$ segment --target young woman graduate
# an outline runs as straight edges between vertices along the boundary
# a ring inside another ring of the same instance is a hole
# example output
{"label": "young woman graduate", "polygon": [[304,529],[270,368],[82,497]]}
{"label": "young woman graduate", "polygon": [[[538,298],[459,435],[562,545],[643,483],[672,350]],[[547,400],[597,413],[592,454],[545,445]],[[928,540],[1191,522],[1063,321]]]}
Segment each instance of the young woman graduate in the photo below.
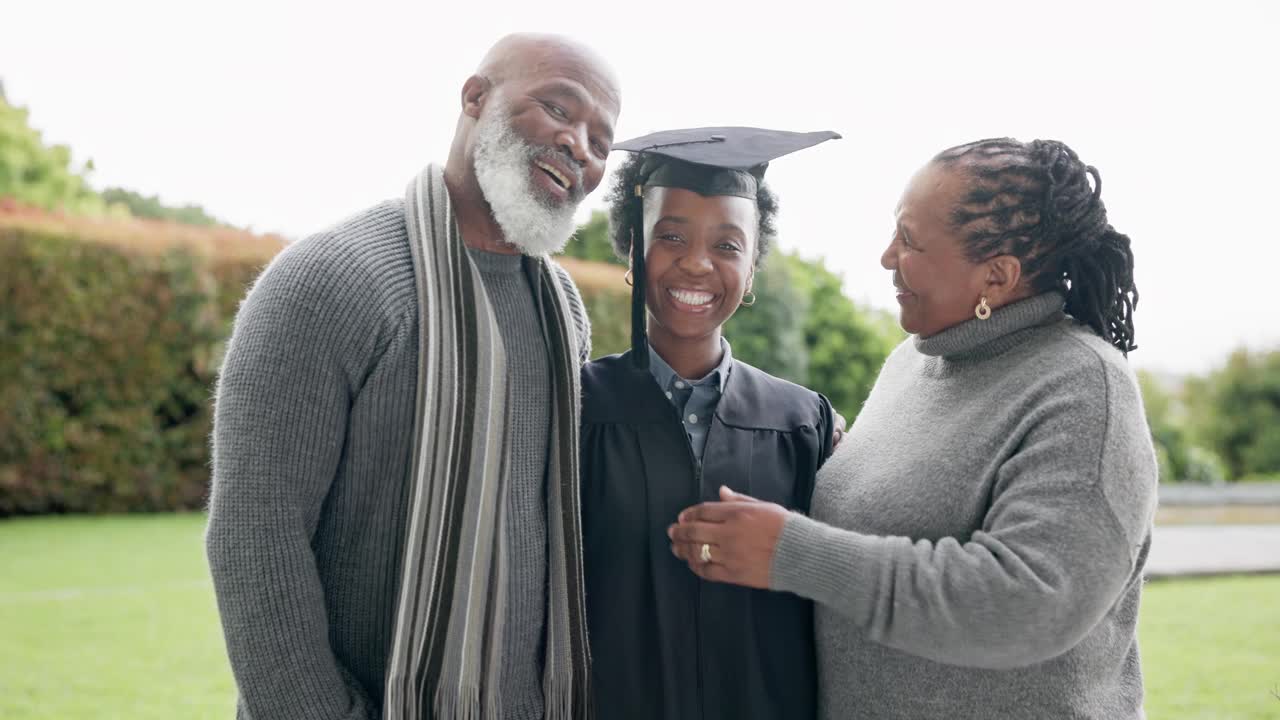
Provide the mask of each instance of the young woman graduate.
{"label": "young woman graduate", "polygon": [[[769,160],[840,136],[832,132],[792,133],[735,127],[664,131],[613,146],[634,153],[618,173],[610,197],[613,240],[618,253],[631,259],[628,281],[633,284],[633,347],[629,352],[596,360],[584,367],[581,451],[586,595],[596,714],[604,720],[632,718],[701,719],[810,718],[815,716],[816,678],[811,603],[796,595],[704,582],[672,553],[668,530],[685,507],[739,493],[806,513],[817,470],[830,452],[836,420],[825,397],[734,359],[721,327],[741,305],[753,303],[752,280],[771,239],[776,201],[762,181]],[[707,562],[713,548],[700,548]]]}

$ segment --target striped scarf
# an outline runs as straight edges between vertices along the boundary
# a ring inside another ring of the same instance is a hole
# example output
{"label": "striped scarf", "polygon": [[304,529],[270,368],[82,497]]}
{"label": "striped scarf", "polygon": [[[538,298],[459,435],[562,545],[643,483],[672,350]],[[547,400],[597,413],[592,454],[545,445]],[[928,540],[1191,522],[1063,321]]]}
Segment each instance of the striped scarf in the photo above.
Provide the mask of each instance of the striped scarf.
{"label": "striped scarf", "polygon": [[[387,720],[448,719],[486,720],[499,718],[503,638],[508,572],[505,543],[508,394],[505,354],[497,322],[478,271],[471,262],[456,227],[441,169],[430,165],[409,186],[405,203],[420,311],[419,355],[412,469],[412,502],[384,705]],[[550,353],[553,381],[547,507],[549,605],[547,613],[543,691],[547,720],[582,718],[589,716],[589,665],[583,585],[578,459],[580,349],[590,339],[578,338],[568,297],[550,260],[538,257],[535,292]]]}

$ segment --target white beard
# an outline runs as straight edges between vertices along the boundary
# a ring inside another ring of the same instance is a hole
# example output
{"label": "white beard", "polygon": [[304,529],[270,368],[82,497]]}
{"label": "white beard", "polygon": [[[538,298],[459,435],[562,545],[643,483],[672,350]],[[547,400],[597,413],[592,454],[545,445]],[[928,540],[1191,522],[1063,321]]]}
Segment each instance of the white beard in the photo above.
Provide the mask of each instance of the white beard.
{"label": "white beard", "polygon": [[575,230],[574,215],[580,199],[581,178],[576,178],[570,198],[562,204],[553,204],[550,198],[543,199],[545,192],[534,185],[531,174],[531,162],[540,154],[539,149],[531,145],[513,131],[507,119],[508,113],[504,103],[494,102],[489,105],[478,121],[474,155],[474,166],[478,184],[506,241],[517,247],[526,255],[554,254],[562,250]]}

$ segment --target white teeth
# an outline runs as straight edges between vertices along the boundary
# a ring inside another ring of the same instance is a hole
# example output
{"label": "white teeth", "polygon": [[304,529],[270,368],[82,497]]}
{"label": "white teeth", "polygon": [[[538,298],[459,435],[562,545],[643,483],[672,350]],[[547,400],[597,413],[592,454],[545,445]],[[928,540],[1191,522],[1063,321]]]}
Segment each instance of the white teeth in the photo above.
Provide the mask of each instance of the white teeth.
{"label": "white teeth", "polygon": [[545,170],[551,174],[567,189],[572,187],[571,181],[562,173],[554,167],[544,163],[541,161],[535,161],[536,165]]}
{"label": "white teeth", "polygon": [[668,289],[669,294],[679,301],[687,305],[698,306],[704,305],[710,302],[714,296],[712,293],[684,290],[672,289]]}

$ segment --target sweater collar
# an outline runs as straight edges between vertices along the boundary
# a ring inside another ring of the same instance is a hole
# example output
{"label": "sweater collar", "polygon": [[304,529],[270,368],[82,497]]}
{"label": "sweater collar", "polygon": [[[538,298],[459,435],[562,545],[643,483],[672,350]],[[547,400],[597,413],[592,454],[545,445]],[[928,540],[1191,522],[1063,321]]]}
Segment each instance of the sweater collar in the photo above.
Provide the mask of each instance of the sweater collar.
{"label": "sweater collar", "polygon": [[993,357],[1020,343],[1019,331],[1035,326],[1045,325],[1063,318],[1065,299],[1059,291],[1051,291],[1021,300],[993,311],[987,321],[973,318],[928,337],[913,336],[914,346],[921,354],[952,359]]}
{"label": "sweater collar", "polygon": [[472,261],[483,274],[514,274],[520,271],[525,256],[518,254],[495,253],[470,247],[466,248]]}

